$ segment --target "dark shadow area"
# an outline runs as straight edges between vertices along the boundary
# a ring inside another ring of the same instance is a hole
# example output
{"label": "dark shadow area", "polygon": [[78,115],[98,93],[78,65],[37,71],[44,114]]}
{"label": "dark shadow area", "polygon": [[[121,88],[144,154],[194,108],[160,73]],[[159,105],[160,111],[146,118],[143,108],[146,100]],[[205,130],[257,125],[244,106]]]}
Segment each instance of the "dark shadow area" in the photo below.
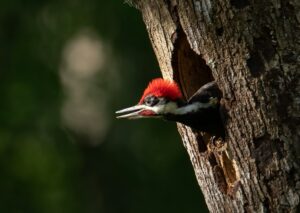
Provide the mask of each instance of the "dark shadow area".
{"label": "dark shadow area", "polygon": [[248,6],[249,4],[250,6],[250,2],[247,0],[231,0],[230,3],[231,5],[237,9],[242,9]]}

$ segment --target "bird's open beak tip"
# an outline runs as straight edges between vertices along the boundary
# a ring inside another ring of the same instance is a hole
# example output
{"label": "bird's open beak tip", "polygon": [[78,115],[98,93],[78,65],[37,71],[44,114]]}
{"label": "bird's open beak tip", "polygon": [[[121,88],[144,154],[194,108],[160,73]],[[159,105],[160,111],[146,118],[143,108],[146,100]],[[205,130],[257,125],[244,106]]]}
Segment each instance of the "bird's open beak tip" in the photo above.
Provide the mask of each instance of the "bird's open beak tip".
{"label": "bird's open beak tip", "polygon": [[118,114],[122,114],[124,115],[120,115],[115,118],[120,119],[121,119],[125,118],[130,119],[138,118],[139,117],[139,113],[144,109],[144,106],[138,105],[130,107],[120,110],[119,110],[114,113]]}

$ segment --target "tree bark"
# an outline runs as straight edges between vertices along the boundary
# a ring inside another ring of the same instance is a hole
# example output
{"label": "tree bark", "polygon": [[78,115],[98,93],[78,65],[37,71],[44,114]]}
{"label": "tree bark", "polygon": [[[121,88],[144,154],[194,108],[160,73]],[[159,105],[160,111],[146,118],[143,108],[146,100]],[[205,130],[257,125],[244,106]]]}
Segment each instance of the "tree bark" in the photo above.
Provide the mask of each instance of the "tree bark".
{"label": "tree bark", "polygon": [[225,118],[224,125],[226,136],[225,140],[212,141],[209,135],[194,131],[183,125],[178,125],[179,132],[192,162],[197,179],[203,193],[210,212],[296,212],[299,204],[300,184],[299,158],[300,154],[299,144],[300,90],[299,77],[300,23],[299,0],[214,0],[135,0],[133,3],[141,12],[164,78],[173,79],[178,82],[186,98],[190,97],[199,87],[210,81],[215,80],[218,84],[223,94],[221,112]]}

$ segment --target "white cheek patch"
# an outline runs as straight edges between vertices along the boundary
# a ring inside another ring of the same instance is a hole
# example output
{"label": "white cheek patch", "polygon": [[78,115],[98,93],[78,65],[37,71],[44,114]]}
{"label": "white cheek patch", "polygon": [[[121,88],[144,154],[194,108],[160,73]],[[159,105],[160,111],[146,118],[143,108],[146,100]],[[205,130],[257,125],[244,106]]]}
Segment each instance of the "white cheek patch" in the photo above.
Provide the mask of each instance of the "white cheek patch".
{"label": "white cheek patch", "polygon": [[159,105],[152,107],[151,111],[152,110],[157,114],[164,114],[173,113],[178,107],[176,103],[174,102],[168,102],[168,103],[161,105]]}

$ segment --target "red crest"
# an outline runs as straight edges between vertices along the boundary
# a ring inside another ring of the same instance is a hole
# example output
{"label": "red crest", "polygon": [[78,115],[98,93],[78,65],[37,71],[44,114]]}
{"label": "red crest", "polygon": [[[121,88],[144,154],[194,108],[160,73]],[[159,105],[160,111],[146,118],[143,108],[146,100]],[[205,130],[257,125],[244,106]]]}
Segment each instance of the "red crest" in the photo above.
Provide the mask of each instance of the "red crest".
{"label": "red crest", "polygon": [[179,99],[182,98],[182,94],[178,86],[174,81],[166,80],[165,80],[161,78],[156,78],[151,81],[148,86],[145,90],[142,97],[139,102],[140,105],[143,101],[146,96],[151,95],[158,97],[164,97],[170,100],[174,101]]}

